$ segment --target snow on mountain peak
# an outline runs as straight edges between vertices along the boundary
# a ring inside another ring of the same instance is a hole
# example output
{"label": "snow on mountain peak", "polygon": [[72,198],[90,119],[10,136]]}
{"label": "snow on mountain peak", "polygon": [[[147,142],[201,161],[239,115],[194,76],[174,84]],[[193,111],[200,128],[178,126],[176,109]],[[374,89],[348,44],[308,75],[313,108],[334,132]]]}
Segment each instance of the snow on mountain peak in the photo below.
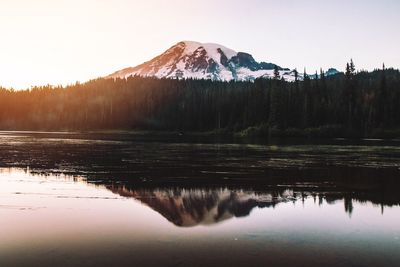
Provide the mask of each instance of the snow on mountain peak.
{"label": "snow on mountain peak", "polygon": [[192,41],[183,41],[177,44],[183,44],[185,47],[185,53],[187,54],[191,54],[198,49],[198,48],[203,47],[209,56],[215,60],[215,61],[220,62],[221,55],[218,51],[218,49],[221,49],[228,59],[228,60],[237,55],[237,52],[231,49],[218,44],[212,43],[203,43]]}
{"label": "snow on mountain peak", "polygon": [[250,53],[238,52],[221,45],[213,43],[203,43],[192,41],[181,41],[168,49],[165,52],[149,61],[135,67],[128,68],[115,72],[105,78],[125,78],[136,75],[147,77],[170,78],[181,78],[208,79],[224,81],[237,80],[235,81],[254,80],[261,77],[268,78],[273,77],[274,68],[278,67],[280,76],[286,80],[290,81],[294,81],[294,72],[288,69],[282,68],[273,63],[257,62]]}

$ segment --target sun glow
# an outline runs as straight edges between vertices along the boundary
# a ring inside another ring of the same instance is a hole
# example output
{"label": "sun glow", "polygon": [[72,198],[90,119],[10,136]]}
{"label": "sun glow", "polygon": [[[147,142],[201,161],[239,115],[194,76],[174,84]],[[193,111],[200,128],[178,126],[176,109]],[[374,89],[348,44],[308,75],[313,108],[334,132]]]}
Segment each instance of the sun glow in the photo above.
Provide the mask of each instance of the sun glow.
{"label": "sun glow", "polygon": [[249,52],[259,61],[273,62],[285,67],[302,69],[305,67],[312,72],[320,68],[326,69],[333,67],[342,70],[349,57],[354,59],[360,67],[371,70],[381,66],[383,61],[388,66],[399,68],[400,57],[397,46],[400,41],[400,36],[392,30],[393,26],[400,24],[399,10],[400,2],[391,0],[379,1],[346,1],[342,0],[325,2],[315,0],[305,1],[295,1],[249,0],[245,3],[241,0],[168,0],[83,0],[0,0],[0,87],[28,88],[34,85],[57,84],[68,84],[104,76],[126,67],[134,66],[149,60],[177,42],[184,40],[218,43],[239,51]]}
{"label": "sun glow", "polygon": [[[27,88],[33,85],[40,85],[51,84],[55,85],[73,83],[90,79],[109,74],[119,68],[141,63],[147,57],[141,56],[146,49],[146,45],[141,46],[141,41],[152,42],[154,36],[140,29],[142,23],[146,20],[140,12],[149,7],[137,1],[95,1],[91,0],[83,1],[70,0],[66,1],[41,0],[37,1],[26,0],[0,1],[0,30],[2,39],[0,53],[0,85],[6,87]],[[147,45],[152,51],[155,46]]]}

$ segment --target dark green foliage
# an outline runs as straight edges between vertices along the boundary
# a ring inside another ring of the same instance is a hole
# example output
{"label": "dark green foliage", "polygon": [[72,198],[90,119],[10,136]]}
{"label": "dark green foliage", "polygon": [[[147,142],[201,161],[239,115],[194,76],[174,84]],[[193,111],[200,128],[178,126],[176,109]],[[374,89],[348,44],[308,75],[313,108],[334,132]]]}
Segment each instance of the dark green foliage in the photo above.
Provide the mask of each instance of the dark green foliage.
{"label": "dark green foliage", "polygon": [[307,75],[303,81],[286,82],[278,78],[278,70],[274,79],[258,79],[253,82],[221,82],[206,80],[180,80],[131,77],[127,79],[100,79],[63,88],[37,87],[24,91],[16,91],[0,89],[0,130],[105,130],[109,129],[126,130],[139,129],[177,131],[201,131],[236,132],[245,135],[269,135],[348,136],[392,136],[399,133],[400,125],[400,74],[398,70],[388,69],[356,73],[352,61],[348,66],[345,74],[326,77],[321,69],[318,79],[310,79]]}

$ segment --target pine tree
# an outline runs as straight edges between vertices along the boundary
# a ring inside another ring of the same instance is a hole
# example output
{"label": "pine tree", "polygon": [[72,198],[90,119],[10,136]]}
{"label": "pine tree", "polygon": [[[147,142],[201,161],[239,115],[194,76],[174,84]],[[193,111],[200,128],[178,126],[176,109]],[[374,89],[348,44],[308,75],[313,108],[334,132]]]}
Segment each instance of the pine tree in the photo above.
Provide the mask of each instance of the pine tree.
{"label": "pine tree", "polygon": [[274,74],[273,72],[274,78],[275,80],[279,80],[280,79],[280,75],[278,66],[276,64],[274,68]]}
{"label": "pine tree", "polygon": [[351,58],[349,68],[351,75],[354,75],[355,73],[355,66],[352,59]]}
{"label": "pine tree", "polygon": [[381,77],[380,84],[379,88],[377,105],[378,105],[377,109],[378,113],[377,120],[377,126],[382,128],[385,127],[385,122],[387,119],[387,109],[388,109],[386,104],[387,100],[387,92],[386,71],[385,64],[383,64]]}
{"label": "pine tree", "polygon": [[348,79],[351,75],[351,72],[349,63],[346,63],[346,68],[345,75]]}
{"label": "pine tree", "polygon": [[321,80],[325,80],[325,73],[322,69],[321,67],[320,72],[320,78]]}
{"label": "pine tree", "polygon": [[304,72],[303,91],[303,106],[302,115],[303,113],[302,120],[302,127],[305,128],[310,126],[310,101],[310,91],[311,81],[307,73],[305,68],[304,67]]}
{"label": "pine tree", "polygon": [[356,90],[356,86],[354,80],[355,70],[355,66],[353,61],[351,58],[350,63],[346,63],[346,83],[344,95],[344,102],[347,103],[347,125],[349,130],[353,130],[353,124],[355,108]]}

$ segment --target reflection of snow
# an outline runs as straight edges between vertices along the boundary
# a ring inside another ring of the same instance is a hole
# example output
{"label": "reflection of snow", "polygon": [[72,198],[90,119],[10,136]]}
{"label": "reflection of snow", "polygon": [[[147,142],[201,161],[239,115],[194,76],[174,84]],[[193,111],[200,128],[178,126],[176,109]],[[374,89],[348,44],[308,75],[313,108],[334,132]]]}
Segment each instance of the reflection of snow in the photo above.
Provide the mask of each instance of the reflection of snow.
{"label": "reflection of snow", "polygon": [[161,214],[170,221],[176,225],[186,227],[201,225],[208,225],[218,223],[234,217],[241,217],[248,216],[253,208],[274,206],[279,203],[294,200],[293,190],[285,190],[282,192],[268,192],[258,193],[251,191],[220,189],[207,190],[199,189],[167,189],[145,190],[132,190],[122,187],[109,186],[108,189],[122,196],[134,198],[147,205]]}

